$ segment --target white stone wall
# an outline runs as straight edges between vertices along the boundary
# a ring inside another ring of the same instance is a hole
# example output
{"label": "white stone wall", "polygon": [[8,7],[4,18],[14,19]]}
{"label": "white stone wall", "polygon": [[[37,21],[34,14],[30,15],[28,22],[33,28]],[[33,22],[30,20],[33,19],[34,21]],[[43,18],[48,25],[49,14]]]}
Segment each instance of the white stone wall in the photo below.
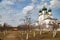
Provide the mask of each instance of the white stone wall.
{"label": "white stone wall", "polygon": [[[56,24],[56,20],[54,20],[51,12],[46,13],[46,11],[41,11],[43,12],[38,14],[40,15],[38,19],[39,23],[37,24],[42,25],[41,27],[48,29],[52,29],[53,25],[48,25],[50,24],[48,23],[53,24],[54,21]],[[47,17],[49,17],[53,18],[51,19]],[[49,19],[46,19],[47,18]]]}

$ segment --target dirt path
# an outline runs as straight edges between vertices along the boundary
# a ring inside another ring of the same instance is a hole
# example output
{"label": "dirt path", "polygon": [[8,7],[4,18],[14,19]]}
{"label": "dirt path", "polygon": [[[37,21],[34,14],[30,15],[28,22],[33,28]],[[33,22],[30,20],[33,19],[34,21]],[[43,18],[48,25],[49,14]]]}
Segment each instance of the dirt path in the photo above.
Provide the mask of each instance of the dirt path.
{"label": "dirt path", "polygon": [[20,32],[14,31],[13,31],[10,33],[5,37],[4,38],[3,40],[19,40],[19,38],[18,33]]}

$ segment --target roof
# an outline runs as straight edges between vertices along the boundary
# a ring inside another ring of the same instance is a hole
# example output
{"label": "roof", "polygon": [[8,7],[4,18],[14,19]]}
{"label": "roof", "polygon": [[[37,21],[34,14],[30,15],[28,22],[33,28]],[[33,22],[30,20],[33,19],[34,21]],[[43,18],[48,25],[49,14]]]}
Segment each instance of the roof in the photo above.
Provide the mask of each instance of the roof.
{"label": "roof", "polygon": [[51,12],[53,10],[49,9],[48,12]]}
{"label": "roof", "polygon": [[45,19],[43,20],[49,19],[54,20],[58,20],[55,18],[48,17]]}
{"label": "roof", "polygon": [[41,11],[46,10],[48,9],[44,6],[42,9],[43,10]]}
{"label": "roof", "polygon": [[60,24],[60,20],[56,21],[59,23],[57,24]]}
{"label": "roof", "polygon": [[40,13],[43,11],[39,10],[39,14]]}

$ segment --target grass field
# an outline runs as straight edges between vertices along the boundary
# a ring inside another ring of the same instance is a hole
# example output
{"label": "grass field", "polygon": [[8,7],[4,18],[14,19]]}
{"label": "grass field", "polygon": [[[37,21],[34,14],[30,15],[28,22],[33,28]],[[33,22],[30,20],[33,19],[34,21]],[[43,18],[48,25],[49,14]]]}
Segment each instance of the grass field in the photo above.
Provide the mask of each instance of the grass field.
{"label": "grass field", "polygon": [[[58,31],[56,37],[54,39],[52,36],[52,32],[43,31],[41,35],[40,35],[39,31],[35,31],[33,30],[31,31],[8,31],[4,34],[5,31],[1,32],[0,33],[0,38],[2,38],[4,40],[8,40],[10,36],[11,37],[13,37],[9,39],[14,40],[60,40],[60,31]],[[35,35],[34,33],[35,32]],[[15,36],[15,37],[14,38],[14,36]]]}

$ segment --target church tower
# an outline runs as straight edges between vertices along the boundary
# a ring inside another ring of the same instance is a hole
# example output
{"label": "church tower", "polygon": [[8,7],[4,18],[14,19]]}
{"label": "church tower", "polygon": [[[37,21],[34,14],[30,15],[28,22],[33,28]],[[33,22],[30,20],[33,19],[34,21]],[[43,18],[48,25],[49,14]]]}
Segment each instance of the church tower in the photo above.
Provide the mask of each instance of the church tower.
{"label": "church tower", "polygon": [[52,14],[52,10],[50,8],[48,11],[49,16],[48,14],[48,16],[52,18],[53,18]]}
{"label": "church tower", "polygon": [[42,9],[42,13],[44,16],[47,12],[47,8],[44,6]]}
{"label": "church tower", "polygon": [[47,13],[47,8],[45,6],[41,9],[43,10],[39,10],[39,19],[38,17],[39,24],[44,20]]}
{"label": "church tower", "polygon": [[48,9],[44,6],[40,11],[39,9],[39,14],[38,21],[38,25],[42,25],[40,26],[44,29],[49,29],[50,30],[54,27],[53,24],[56,23],[57,19],[53,17],[51,10],[52,11],[50,8]]}

